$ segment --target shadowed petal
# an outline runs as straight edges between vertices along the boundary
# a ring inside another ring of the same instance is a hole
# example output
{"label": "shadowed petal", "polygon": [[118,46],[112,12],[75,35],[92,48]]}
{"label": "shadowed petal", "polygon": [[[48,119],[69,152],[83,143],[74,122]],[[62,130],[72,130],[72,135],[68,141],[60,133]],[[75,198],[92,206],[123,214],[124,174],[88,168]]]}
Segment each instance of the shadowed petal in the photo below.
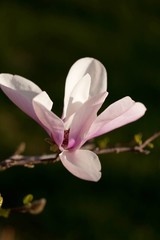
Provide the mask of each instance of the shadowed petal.
{"label": "shadowed petal", "polygon": [[109,106],[106,110],[101,113],[93,123],[88,133],[86,138],[89,139],[96,137],[108,132],[112,131],[112,130],[127,124],[136,120],[143,116],[146,110],[146,108],[143,104],[138,102],[134,102],[130,97],[125,97],[117,101]]}
{"label": "shadowed petal", "polygon": [[101,165],[98,156],[94,153],[88,150],[78,150],[74,151],[66,151],[62,152],[59,156],[65,168],[69,171],[74,175],[79,178],[86,180],[93,181],[98,181],[101,177]]}
{"label": "shadowed petal", "polygon": [[69,102],[70,102],[70,97],[73,90],[79,81],[87,74],[89,74],[91,78],[91,85],[89,91],[88,97],[92,97],[98,94],[106,91],[107,85],[107,75],[106,70],[102,64],[97,60],[96,59],[87,57],[88,58],[83,58],[74,63],[70,70],[66,79],[65,91],[64,102],[63,118],[65,118]]}
{"label": "shadowed petal", "polygon": [[33,99],[33,107],[36,115],[42,127],[46,130],[49,135],[55,142],[59,147],[62,144],[64,135],[64,126],[63,122],[57,115],[50,111],[44,106],[46,105],[42,105],[43,96],[44,92],[43,92],[37,96]]}
{"label": "shadowed petal", "polygon": [[68,148],[79,148],[84,144],[85,140],[85,136],[89,130],[93,122],[97,117],[97,113],[104,101],[108,93],[106,91],[105,93],[101,93],[91,98],[86,102],[82,105],[82,106],[76,113],[73,119],[72,124],[70,130],[69,137],[69,141]]}
{"label": "shadowed petal", "polygon": [[69,117],[77,111],[82,105],[85,102],[89,99],[89,94],[91,83],[91,78],[89,74],[86,74],[76,85],[71,93],[68,104],[65,119],[69,118]]}
{"label": "shadowed petal", "polygon": [[35,84],[29,80],[26,79],[22,77],[16,75],[6,74],[0,74],[0,86],[2,90],[14,104],[15,104],[23,111],[31,117],[36,120],[37,120],[37,118],[34,112],[32,104],[32,99],[37,95],[43,91]]}

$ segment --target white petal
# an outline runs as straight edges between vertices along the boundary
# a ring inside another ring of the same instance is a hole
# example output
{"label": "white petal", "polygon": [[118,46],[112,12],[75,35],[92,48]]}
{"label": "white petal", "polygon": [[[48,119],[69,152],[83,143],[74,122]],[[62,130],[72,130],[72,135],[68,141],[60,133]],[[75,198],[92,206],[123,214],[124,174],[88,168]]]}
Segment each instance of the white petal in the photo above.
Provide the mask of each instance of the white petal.
{"label": "white petal", "polygon": [[86,74],[89,74],[91,78],[91,86],[90,88],[88,97],[92,97],[98,94],[106,91],[107,85],[107,75],[106,70],[102,64],[97,60],[93,58],[85,57],[87,58],[83,58],[74,63],[70,70],[66,79],[65,91],[64,102],[63,119],[64,117],[65,119],[68,106],[70,99],[71,94],[73,90],[79,81],[81,81]]}
{"label": "white petal", "polygon": [[103,103],[108,93],[106,91],[105,93],[101,93],[91,98],[86,102],[82,105],[82,106],[76,113],[73,119],[69,134],[69,139],[68,148],[79,148],[83,145],[86,140],[85,136],[89,130],[93,122],[97,117],[97,113],[99,109]]}
{"label": "white petal", "polygon": [[91,78],[89,74],[86,74],[76,85],[73,89],[70,96],[67,108],[67,110],[66,114],[65,119],[67,119],[72,115],[81,107],[83,103],[87,101],[89,97],[89,94],[91,82]]}
{"label": "white petal", "polygon": [[44,106],[49,112],[52,108],[53,104],[53,103],[48,94],[44,91],[43,91],[35,97],[33,98],[32,102],[35,101],[33,102],[37,102]]}
{"label": "white petal", "polygon": [[134,102],[130,97],[125,97],[117,101],[109,106],[106,110],[101,113],[93,123],[88,133],[87,138],[88,139],[90,139],[108,132],[112,131],[112,130],[127,124],[136,120],[143,116],[146,110],[146,108],[143,104],[138,102]]}
{"label": "white petal", "polygon": [[33,109],[32,103],[32,99],[38,94],[42,92],[42,90],[35,84],[29,80],[26,79],[22,77],[16,75],[6,74],[0,74],[0,86],[3,91],[14,104],[15,104],[23,111],[31,117],[36,120],[36,116]]}
{"label": "white petal", "polygon": [[[41,125],[47,132],[59,147],[62,144],[64,136],[64,125],[62,120],[56,115],[45,107],[42,103],[43,96],[41,98],[40,94],[34,98],[33,101],[33,107],[37,117],[38,118]],[[43,93],[42,91],[42,93],[41,95],[43,95]]]}
{"label": "white petal", "polygon": [[62,152],[59,156],[63,164],[67,170],[77,177],[85,180],[94,181],[98,181],[101,177],[101,165],[98,156],[94,153],[88,150],[77,150],[75,151],[66,151]]}

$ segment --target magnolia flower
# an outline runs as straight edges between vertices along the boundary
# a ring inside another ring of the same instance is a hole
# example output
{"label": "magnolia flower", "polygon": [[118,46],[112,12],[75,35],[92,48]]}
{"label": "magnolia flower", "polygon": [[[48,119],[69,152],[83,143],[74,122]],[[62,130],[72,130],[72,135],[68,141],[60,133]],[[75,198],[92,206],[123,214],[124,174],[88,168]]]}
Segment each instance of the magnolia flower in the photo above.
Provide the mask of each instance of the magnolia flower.
{"label": "magnolia flower", "polygon": [[58,147],[60,151],[59,157],[63,165],[74,175],[84,180],[97,181],[101,178],[101,165],[98,156],[93,152],[82,148],[85,142],[91,139],[111,131],[112,130],[134,121],[143,116],[146,110],[145,106],[141,103],[133,101],[129,96],[125,97],[113,103],[101,113],[97,117],[97,113],[108,94],[106,90],[107,86],[107,76],[105,68],[98,60],[91,58],[82,58],[75,63],[71,68],[66,79],[64,101],[64,106],[62,118],[60,118],[51,111],[53,103],[46,92],[41,90],[38,86],[31,81],[20,76],[8,74],[0,74],[0,86],[2,90],[10,99],[15,104],[23,111],[36,121],[47,132],[51,139]]}

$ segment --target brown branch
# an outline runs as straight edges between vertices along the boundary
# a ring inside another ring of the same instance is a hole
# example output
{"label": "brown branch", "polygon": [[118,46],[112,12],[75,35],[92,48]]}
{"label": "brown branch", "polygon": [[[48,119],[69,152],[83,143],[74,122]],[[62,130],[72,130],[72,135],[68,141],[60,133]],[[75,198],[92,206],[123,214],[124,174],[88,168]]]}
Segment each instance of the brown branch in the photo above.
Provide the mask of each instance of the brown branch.
{"label": "brown branch", "polygon": [[5,170],[14,166],[22,166],[30,168],[32,168],[36,165],[39,164],[56,163],[54,162],[58,161],[58,155],[56,154],[51,154],[39,156],[29,156],[17,155],[18,154],[11,156],[11,157],[0,162],[0,170]]}
{"label": "brown branch", "polygon": [[160,131],[154,134],[143,142],[140,146],[141,149],[144,149],[146,147],[156,139],[159,137],[160,137]]}
{"label": "brown branch", "polygon": [[138,147],[137,145],[133,147],[115,147],[111,148],[103,149],[96,148],[94,152],[97,154],[104,154],[115,153],[130,152],[139,152],[145,154],[149,154],[150,152],[150,151],[145,149],[141,149],[139,145]]}
{"label": "brown branch", "polygon": [[[24,151],[25,147],[24,143],[22,143],[18,148],[13,156],[10,157],[0,162],[0,170],[5,170],[14,166],[22,166],[30,168],[34,167],[34,165],[41,164],[54,163],[58,161],[59,159],[59,153],[50,154],[39,156],[25,156],[20,154]],[[151,150],[146,149],[153,141],[159,137],[160,137],[160,132],[157,132],[147,139],[141,144],[130,147],[117,147],[101,149],[96,147],[95,144],[91,144],[89,143],[84,146],[84,149],[88,149],[91,150],[97,154],[106,154],[113,153],[132,152],[136,152],[144,154],[149,154]]]}
{"label": "brown branch", "polygon": [[145,148],[149,146],[149,144],[150,144],[156,139],[159,137],[160,137],[160,132],[158,132],[154,134],[143,142],[142,144],[133,146],[134,147],[116,147],[105,149],[99,149],[98,148],[93,151],[97,154],[103,154],[114,153],[131,152],[137,152],[145,154],[149,154],[150,152],[151,151]]}
{"label": "brown branch", "polygon": [[46,200],[45,198],[41,198],[41,199],[36,200],[32,202],[21,207],[13,208],[10,209],[10,213],[23,213],[38,214],[42,212],[46,205]]}
{"label": "brown branch", "polygon": [[8,216],[12,213],[28,213],[36,215],[36,214],[40,214],[44,209],[46,205],[46,200],[45,198],[41,198],[41,199],[36,200],[22,206],[14,208],[0,208],[0,217],[3,217],[8,218]]}

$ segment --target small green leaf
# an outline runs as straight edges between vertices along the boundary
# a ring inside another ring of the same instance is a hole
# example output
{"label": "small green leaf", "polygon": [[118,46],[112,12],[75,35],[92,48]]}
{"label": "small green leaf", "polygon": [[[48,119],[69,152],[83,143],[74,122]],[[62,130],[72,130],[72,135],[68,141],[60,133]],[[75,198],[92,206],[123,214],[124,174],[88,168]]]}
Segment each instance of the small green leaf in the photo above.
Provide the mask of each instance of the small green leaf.
{"label": "small green leaf", "polygon": [[0,208],[0,216],[5,217],[3,218],[8,218],[8,217],[10,213],[11,209],[4,209]]}
{"label": "small green leaf", "polygon": [[26,205],[30,204],[33,200],[33,195],[31,194],[26,195],[23,199],[23,204]]}
{"label": "small green leaf", "polygon": [[105,138],[107,137],[104,138],[99,140],[98,143],[98,147],[101,149],[105,149],[107,146],[109,142],[109,138]]}
{"label": "small green leaf", "polygon": [[134,137],[135,142],[139,145],[143,144],[142,143],[142,134],[140,132],[139,134],[135,134]]}
{"label": "small green leaf", "polygon": [[53,139],[47,138],[45,140],[50,146],[50,151],[55,152],[57,152],[59,149],[57,145],[51,140]]}
{"label": "small green leaf", "polygon": [[3,198],[0,193],[0,209],[2,206],[3,202]]}
{"label": "small green leaf", "polygon": [[152,149],[154,148],[154,144],[153,143],[149,143],[147,146]]}
{"label": "small green leaf", "polygon": [[54,144],[50,146],[50,151],[54,152],[54,153],[58,151],[58,146],[55,144]]}

